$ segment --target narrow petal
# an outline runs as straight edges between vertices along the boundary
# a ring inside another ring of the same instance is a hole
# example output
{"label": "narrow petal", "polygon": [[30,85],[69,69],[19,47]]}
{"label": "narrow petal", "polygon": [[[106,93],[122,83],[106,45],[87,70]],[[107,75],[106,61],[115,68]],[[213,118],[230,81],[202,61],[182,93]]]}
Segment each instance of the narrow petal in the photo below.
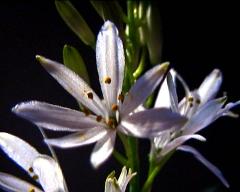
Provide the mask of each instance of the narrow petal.
{"label": "narrow petal", "polygon": [[219,180],[228,188],[229,188],[229,185],[227,181],[224,177],[221,171],[214,165],[205,158],[195,149],[189,146],[183,145],[184,146],[180,146],[178,149],[182,151],[190,153],[198,160],[203,164],[217,177],[218,177]]}
{"label": "narrow petal", "polygon": [[78,111],[50,104],[42,102],[35,101],[31,101],[29,102],[24,102],[17,105],[12,109],[13,112],[22,117],[34,123],[38,126],[48,129],[56,131],[79,131],[83,129],[84,130],[98,126],[103,126],[103,123],[97,122],[96,117],[91,115],[87,116],[83,113]]}
{"label": "narrow petal", "polygon": [[203,103],[207,102],[208,100],[213,99],[216,95],[222,83],[222,74],[220,70],[216,69],[214,69],[204,80],[200,86],[198,90],[198,94],[200,95],[201,101]]}
{"label": "narrow petal", "polygon": [[108,177],[105,182],[105,188],[104,192],[123,192],[125,191],[121,191],[121,190],[119,186],[115,177],[114,178]]}
{"label": "narrow petal", "polygon": [[33,162],[36,158],[36,157],[40,155],[35,148],[34,148],[26,142],[19,138],[15,136],[4,132],[0,132],[0,148],[14,161],[26,171],[30,174],[29,168],[30,169],[31,167]]}
{"label": "narrow petal", "polygon": [[29,183],[14,176],[6,173],[0,172],[0,189],[3,189],[4,191],[13,192],[28,192],[32,191],[37,192],[44,192],[35,186]]}
{"label": "narrow petal", "polygon": [[64,188],[64,181],[63,177],[62,172],[57,162],[49,156],[41,155],[33,162],[33,168],[34,172],[38,177],[38,179],[45,192],[52,192],[61,191],[61,192],[65,191]]}
{"label": "narrow petal", "polygon": [[124,68],[125,64],[123,47],[122,42],[118,35],[118,31],[115,25],[111,21],[106,21],[102,27],[99,33],[97,39],[96,48],[97,70],[98,68],[99,79],[101,86],[102,92],[108,108],[111,112],[112,105],[117,103],[117,97],[121,92],[124,73]]}
{"label": "narrow petal", "polygon": [[95,146],[91,155],[91,164],[92,164],[94,168],[98,168],[101,164],[107,160],[112,153],[112,152],[114,148],[116,133],[115,131],[108,131],[108,134],[104,136],[101,140],[99,140]]}
{"label": "narrow petal", "polygon": [[167,144],[162,150],[160,154],[162,156],[164,156],[173,150],[174,150],[178,147],[180,146],[185,142],[190,139],[194,139],[205,142],[206,140],[207,139],[202,136],[197,134],[192,134],[194,135],[186,135],[175,138],[175,139]]}
{"label": "narrow petal", "polygon": [[169,63],[164,63],[156,66],[145,73],[144,75],[139,78],[130,90],[126,96],[124,101],[120,112],[122,117],[126,116],[135,109],[146,100],[146,99],[155,89],[159,84],[163,78],[165,73],[168,69]]}
{"label": "narrow petal", "polygon": [[107,131],[103,128],[99,127],[95,127],[91,129],[90,129],[85,132],[79,132],[65,136],[60,138],[52,139],[45,139],[45,143],[46,142],[51,145],[62,148],[70,148],[77,147],[85,145],[91,144],[103,138],[107,133]]}
{"label": "narrow petal", "polygon": [[37,59],[42,65],[58,82],[62,87],[66,90],[78,101],[84,105],[96,114],[99,115],[106,116],[106,112],[103,105],[101,101],[94,91],[90,88],[86,82],[75,73],[63,65],[49,59],[45,58],[41,56],[36,56]]}
{"label": "narrow petal", "polygon": [[137,173],[132,173],[132,170],[131,169],[127,170],[128,169],[124,166],[122,169],[121,173],[118,179],[118,184],[121,190],[121,192],[125,192],[125,191],[127,187],[127,185],[130,181]]}
{"label": "narrow petal", "polygon": [[199,131],[207,126],[216,120],[219,116],[219,111],[222,111],[222,108],[226,100],[226,97],[221,97],[223,98],[220,98],[213,100],[210,101],[201,106],[199,109],[192,117],[188,122],[183,129],[183,133],[184,135],[193,134]]}
{"label": "narrow petal", "polygon": [[150,109],[136,113],[133,114],[127,117],[123,120],[121,121],[121,125],[119,129],[124,132],[137,137],[148,138],[155,137],[165,130],[175,128],[175,129],[179,128],[186,122],[186,118],[182,116],[177,113],[172,112],[170,109],[164,108],[152,108],[154,109]]}

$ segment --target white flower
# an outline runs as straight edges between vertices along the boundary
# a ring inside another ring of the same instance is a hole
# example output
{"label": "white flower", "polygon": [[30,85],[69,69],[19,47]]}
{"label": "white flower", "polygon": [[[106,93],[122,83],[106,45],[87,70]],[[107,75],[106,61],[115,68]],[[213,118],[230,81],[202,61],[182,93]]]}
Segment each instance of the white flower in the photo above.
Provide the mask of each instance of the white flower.
{"label": "white flower", "polygon": [[[198,89],[190,92],[188,87],[185,82],[175,71],[171,70],[163,84],[159,92],[158,96],[156,100],[155,107],[165,107],[170,108],[174,111],[188,118],[188,121],[179,129],[175,131],[173,130],[169,130],[163,131],[161,135],[157,137],[152,140],[152,153],[157,153],[156,155],[159,160],[170,152],[176,149],[191,153],[201,162],[206,166],[222,181],[225,186],[229,186],[227,182],[219,170],[212,164],[208,161],[198,152],[193,148],[189,146],[181,145],[185,142],[190,139],[196,139],[201,141],[205,141],[206,139],[200,135],[196,134],[199,131],[203,129],[220,117],[227,115],[231,115],[230,110],[233,107],[240,104],[240,101],[233,103],[229,103],[224,106],[226,101],[226,97],[214,99],[219,89],[222,82],[222,73],[218,69],[214,69],[205,79]],[[176,91],[175,78],[179,79],[185,89],[186,95],[182,100],[182,101],[178,103],[178,99]]]}
{"label": "white flower", "polygon": [[58,147],[65,148],[76,147],[97,142],[93,150],[91,157],[91,162],[94,167],[97,167],[105,161],[111,154],[113,150],[117,130],[132,136],[146,138],[156,136],[162,131],[170,128],[176,124],[184,123],[186,119],[177,113],[173,113],[170,109],[151,109],[136,113],[132,113],[154,90],[162,80],[169,64],[165,63],[161,65],[158,65],[146,72],[131,88],[127,95],[123,96],[122,89],[125,62],[122,42],[118,35],[117,29],[113,23],[106,21],[103,26],[97,37],[96,50],[97,67],[99,76],[99,80],[103,95],[103,102],[97,95],[88,85],[85,81],[63,65],[45,58],[41,56],[37,56],[37,58],[46,70],[75,98],[79,102],[92,112],[86,111],[85,113],[70,109],[37,101],[25,102],[15,106],[13,110],[16,114],[33,122],[38,126],[55,131],[63,131],[76,132],[62,138],[45,140],[50,144]]}
{"label": "white flower", "polygon": [[115,172],[112,172],[107,178],[105,184],[105,192],[125,192],[127,185],[132,178],[137,174],[132,172],[130,168],[128,172],[127,169],[125,166],[122,169],[121,173],[118,179],[118,181],[115,176]]}
{"label": "white flower", "polygon": [[[49,156],[41,154],[34,148],[26,142],[19,138],[13,135],[4,132],[0,132],[0,148],[14,161],[30,175],[35,181],[39,182],[45,192],[63,192],[67,191],[64,185],[64,180],[61,169],[58,164],[54,159]],[[42,191],[37,187],[12,175],[6,173],[0,172],[0,187],[7,191],[11,192],[15,192],[19,191],[24,192],[38,192]]]}

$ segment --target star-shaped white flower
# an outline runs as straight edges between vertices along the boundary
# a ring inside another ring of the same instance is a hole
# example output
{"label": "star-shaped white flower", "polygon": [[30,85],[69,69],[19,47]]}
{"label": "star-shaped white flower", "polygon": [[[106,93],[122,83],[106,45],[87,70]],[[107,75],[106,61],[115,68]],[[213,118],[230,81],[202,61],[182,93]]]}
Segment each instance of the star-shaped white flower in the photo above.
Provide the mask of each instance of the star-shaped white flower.
{"label": "star-shaped white flower", "polygon": [[152,93],[162,80],[169,64],[165,63],[154,67],[148,71],[140,78],[136,82],[126,95],[123,95],[122,90],[125,62],[122,42],[118,35],[117,29],[113,23],[106,21],[102,27],[98,35],[96,45],[96,56],[99,79],[103,95],[102,101],[95,92],[85,83],[83,79],[67,68],[63,65],[45,58],[41,56],[37,56],[37,58],[46,70],[80,103],[84,105],[89,111],[82,112],[58,106],[36,101],[25,102],[15,106],[13,110],[16,114],[33,122],[38,126],[55,131],[63,131],[76,132],[62,138],[45,140],[50,144],[62,148],[68,148],[81,146],[97,142],[93,150],[91,157],[91,162],[94,167],[98,167],[102,163],[110,156],[113,150],[117,131],[136,137],[147,138],[156,136],[162,131],[170,128],[177,124],[184,123],[186,119],[179,114],[173,112],[169,109],[151,109],[136,113],[132,113],[139,105],[145,101],[148,96]]}
{"label": "star-shaped white flower", "polygon": [[120,175],[118,179],[118,181],[115,176],[115,172],[112,172],[107,178],[105,184],[105,192],[125,192],[127,185],[130,181],[136,174],[137,173],[132,173],[131,169],[130,168],[128,172],[126,167],[123,167]]}
{"label": "star-shaped white flower", "polygon": [[[13,135],[4,132],[0,132],[0,148],[14,161],[22,168],[36,181],[41,185],[44,191],[49,192],[68,192],[64,184],[64,180],[61,169],[58,164],[54,159],[49,156],[41,154],[34,148],[29,144],[23,140]],[[14,192],[18,191],[25,192],[42,192],[39,188],[23,180],[12,175],[6,173],[0,172],[0,188],[10,192]]]}
{"label": "star-shaped white flower", "polygon": [[[169,130],[163,131],[161,135],[157,137],[152,140],[152,153],[157,153],[156,155],[159,160],[170,152],[176,149],[191,153],[201,162],[206,166],[222,181],[225,186],[229,186],[227,182],[220,171],[212,164],[207,160],[195,149],[189,146],[181,145],[185,142],[190,139],[196,139],[201,141],[205,141],[206,139],[200,135],[196,134],[199,131],[205,128],[210,124],[220,117],[231,114],[229,110],[240,103],[240,101],[233,103],[229,103],[225,105],[226,97],[223,97],[215,99],[215,97],[219,89],[222,82],[222,74],[219,69],[215,69],[208,75],[198,89],[191,92],[185,82],[175,71],[171,70],[163,84],[159,92],[158,96],[156,100],[155,107],[159,108],[164,107],[170,108],[174,111],[188,118],[188,120],[180,129],[173,131]],[[178,103],[178,99],[176,91],[175,78],[178,78],[182,84],[186,92],[186,96]]]}

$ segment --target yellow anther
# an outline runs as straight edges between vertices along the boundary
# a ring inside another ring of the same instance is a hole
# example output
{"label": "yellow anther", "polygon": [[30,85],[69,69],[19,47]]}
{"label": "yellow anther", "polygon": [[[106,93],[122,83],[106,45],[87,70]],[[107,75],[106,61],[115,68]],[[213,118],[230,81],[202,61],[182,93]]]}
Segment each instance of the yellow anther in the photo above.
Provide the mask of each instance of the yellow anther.
{"label": "yellow anther", "polygon": [[96,121],[100,122],[102,120],[102,116],[100,115],[99,114],[96,118]]}
{"label": "yellow anther", "polygon": [[111,108],[113,112],[114,111],[117,111],[118,109],[118,105],[114,104],[113,104]]}
{"label": "yellow anther", "polygon": [[114,123],[115,122],[111,119],[109,119],[107,123],[108,125],[108,126],[112,127]]}
{"label": "yellow anther", "polygon": [[35,190],[32,186],[28,191],[29,192],[35,192]]}
{"label": "yellow anther", "polygon": [[118,100],[122,102],[123,104],[124,99],[124,95],[122,93],[118,95]]}
{"label": "yellow anther", "polygon": [[35,180],[38,180],[39,179],[38,175],[33,175],[33,177],[31,177]]}
{"label": "yellow anther", "polygon": [[194,98],[193,97],[189,97],[188,100],[188,102],[193,102]]}
{"label": "yellow anther", "polygon": [[89,116],[90,115],[90,111],[86,108],[83,108],[83,114],[84,112],[85,116]]}
{"label": "yellow anther", "polygon": [[93,99],[93,93],[92,92],[88,92],[87,95],[89,99]]}
{"label": "yellow anther", "polygon": [[27,170],[31,173],[33,173],[33,168],[31,167]]}
{"label": "yellow anther", "polygon": [[200,99],[196,99],[196,103],[199,104],[201,103],[201,100]]}
{"label": "yellow anther", "polygon": [[111,83],[111,78],[108,76],[104,78],[104,83],[109,84]]}

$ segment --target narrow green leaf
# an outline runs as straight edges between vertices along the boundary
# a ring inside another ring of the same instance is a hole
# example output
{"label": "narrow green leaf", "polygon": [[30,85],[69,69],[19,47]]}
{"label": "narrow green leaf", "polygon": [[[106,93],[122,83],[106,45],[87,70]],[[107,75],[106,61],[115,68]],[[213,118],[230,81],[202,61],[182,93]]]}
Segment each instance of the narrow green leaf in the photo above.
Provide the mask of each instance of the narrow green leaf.
{"label": "narrow green leaf", "polygon": [[64,65],[68,67],[70,69],[76,73],[82,78],[89,84],[90,84],[88,73],[84,62],[79,52],[74,47],[67,45],[65,45],[63,49],[63,61]]}
{"label": "narrow green leaf", "polygon": [[86,44],[92,47],[93,49],[95,46],[95,37],[93,33],[86,22],[80,14],[71,3],[70,1],[66,0],[55,0],[55,3],[57,10],[62,18],[72,31]]}

